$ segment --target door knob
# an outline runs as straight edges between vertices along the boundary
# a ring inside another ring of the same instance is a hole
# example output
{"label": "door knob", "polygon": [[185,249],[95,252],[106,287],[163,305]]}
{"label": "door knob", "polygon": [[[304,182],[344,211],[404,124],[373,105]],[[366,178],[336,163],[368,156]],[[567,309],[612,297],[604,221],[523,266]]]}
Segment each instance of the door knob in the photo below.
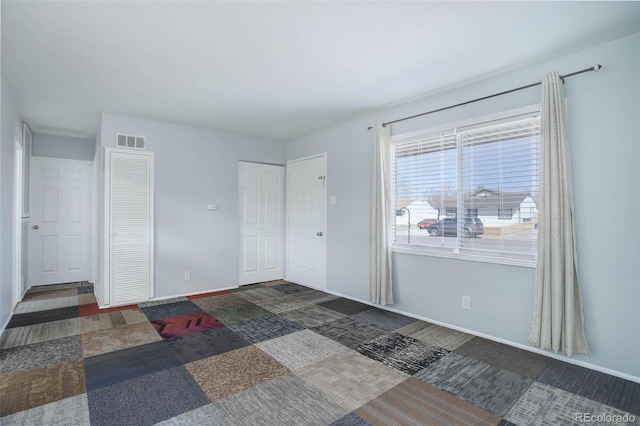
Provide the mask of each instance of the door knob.
{"label": "door knob", "polygon": [[323,236],[323,232],[319,231],[321,232],[317,232],[317,236]]}
{"label": "door knob", "polygon": [[39,229],[39,226],[38,225],[34,225],[33,227],[32,225],[32,229],[37,230]]}

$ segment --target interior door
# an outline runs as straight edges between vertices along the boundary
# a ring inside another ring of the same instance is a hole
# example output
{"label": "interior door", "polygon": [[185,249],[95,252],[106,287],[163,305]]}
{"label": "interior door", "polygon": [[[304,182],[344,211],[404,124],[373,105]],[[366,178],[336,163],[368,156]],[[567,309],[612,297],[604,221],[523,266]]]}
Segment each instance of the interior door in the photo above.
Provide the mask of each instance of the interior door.
{"label": "interior door", "polygon": [[153,152],[121,149],[105,148],[106,164],[108,188],[106,192],[107,196],[107,203],[109,239],[109,297],[111,305],[119,305],[149,300],[153,295]]}
{"label": "interior door", "polygon": [[287,247],[288,257],[287,270],[288,280],[301,284],[321,289],[325,289],[325,180],[326,161],[324,155],[312,158],[290,161],[287,166],[288,190],[288,243]]}
{"label": "interior door", "polygon": [[284,167],[280,166],[245,162],[239,162],[240,237],[239,248],[240,264],[239,285],[282,279],[284,275],[283,268],[283,241],[284,237],[283,214],[284,192]]}
{"label": "interior door", "polygon": [[86,161],[39,157],[33,156],[31,160],[30,184],[31,188],[31,212],[28,248],[28,281],[30,286],[86,281],[90,279],[90,265],[92,248],[89,243],[90,229],[92,214],[91,194],[92,180],[92,162]]}

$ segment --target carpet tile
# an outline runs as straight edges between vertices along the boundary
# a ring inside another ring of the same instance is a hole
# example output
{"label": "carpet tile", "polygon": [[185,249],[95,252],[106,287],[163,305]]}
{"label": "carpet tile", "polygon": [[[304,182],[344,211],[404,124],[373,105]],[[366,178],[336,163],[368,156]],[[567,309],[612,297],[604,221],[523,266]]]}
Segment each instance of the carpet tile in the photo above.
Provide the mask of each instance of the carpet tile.
{"label": "carpet tile", "polygon": [[640,417],[640,383],[636,383],[582,367],[555,360],[545,368],[538,378],[538,381],[590,399],[633,414]]}
{"label": "carpet tile", "polygon": [[418,320],[417,321],[413,323],[396,330],[396,332],[408,336],[414,333],[432,325],[434,324]]}
{"label": "carpet tile", "polygon": [[91,425],[134,425],[138,426],[151,425],[163,421],[205,405],[209,403],[206,396],[182,366],[159,371],[133,379],[110,385],[110,386],[88,391],[88,401]]}
{"label": "carpet tile", "polygon": [[288,283],[288,281],[280,279],[281,280],[276,280],[259,283],[261,286],[268,287],[278,286],[279,285]]}
{"label": "carpet tile", "polygon": [[184,366],[212,402],[216,401],[254,386],[289,373],[288,369],[264,352],[254,346],[248,346],[243,348],[190,363]]}
{"label": "carpet tile", "polygon": [[181,363],[169,348],[164,341],[160,341],[91,357],[84,359],[87,390],[93,390],[153,373],[181,365]]}
{"label": "carpet tile", "polygon": [[209,292],[192,295],[186,296],[187,301],[188,300],[196,300],[201,298],[205,298],[219,296],[227,294],[229,294],[229,290],[222,290],[220,291]]}
{"label": "carpet tile", "polygon": [[313,305],[307,305],[300,309],[289,311],[279,314],[280,317],[285,318],[302,326],[308,328],[316,327],[332,321],[338,320],[346,317],[347,316],[336,311],[311,304]]}
{"label": "carpet tile", "polygon": [[311,304],[310,303],[297,298],[292,296],[284,295],[283,296],[266,300],[253,302],[258,305],[274,313],[278,314],[294,310],[303,309]]}
{"label": "carpet tile", "polygon": [[549,362],[550,358],[534,353],[478,337],[475,337],[456,349],[455,352],[465,356],[475,358],[502,369],[508,370],[526,377],[535,379],[541,372]]}
{"label": "carpet tile", "polygon": [[361,355],[353,350],[349,350],[314,364],[294,373],[298,377],[311,386],[321,391],[331,399],[348,411],[352,411],[403,381],[409,376]]}
{"label": "carpet tile", "polygon": [[[518,425],[536,426],[541,425],[584,425],[585,421],[579,421],[576,416],[579,413],[587,413],[593,415],[613,415],[624,416],[628,413],[578,395],[535,381],[528,390],[513,407],[504,418],[509,421]],[[636,415],[635,423],[618,421],[608,422],[599,422],[594,424],[620,425],[625,424],[640,424]]]}
{"label": "carpet tile", "polygon": [[212,404],[208,404],[163,421],[156,424],[156,426],[219,426],[225,424],[223,416],[216,406]]}
{"label": "carpet tile", "polygon": [[80,335],[68,337],[30,345],[21,346],[0,351],[0,374],[3,376],[36,369],[83,358],[81,339]]}
{"label": "carpet tile", "polygon": [[245,292],[249,290],[263,288],[264,286],[260,283],[253,283],[255,284],[244,285],[240,285],[238,288],[230,290],[230,293],[236,293]]}
{"label": "carpet tile", "polygon": [[354,411],[356,414],[373,425],[476,425],[497,425],[501,419],[494,415],[420,381],[413,378],[410,378]]}
{"label": "carpet tile", "polygon": [[28,291],[34,293],[32,292],[53,291],[63,289],[72,289],[70,288],[76,289],[81,287],[85,287],[93,289],[93,285],[85,281],[84,282],[62,283],[64,284],[46,285],[34,286]]}
{"label": "carpet tile", "polygon": [[253,303],[264,301],[271,299],[279,298],[283,296],[282,292],[277,291],[272,287],[265,287],[259,286],[259,287],[248,290],[241,292],[235,294]]}
{"label": "carpet tile", "polygon": [[374,307],[359,302],[344,298],[338,298],[336,299],[327,301],[319,303],[318,304],[323,307],[337,311],[346,315],[351,315],[359,313],[373,308]]}
{"label": "carpet tile", "polygon": [[88,425],[90,422],[88,405],[86,392],[78,395],[35,407],[27,410],[18,412],[0,419],[0,424],[5,425]]}
{"label": "carpet tile", "polygon": [[294,296],[299,299],[312,303],[320,303],[338,299],[340,297],[326,293],[313,289],[306,289],[295,294]]}
{"label": "carpet tile", "polygon": [[[44,291],[37,292],[29,291],[26,293],[21,304],[25,302],[29,302],[37,300],[43,300],[76,296],[79,294],[77,288],[71,288],[67,289],[63,289]],[[90,290],[93,291],[92,287]]]}
{"label": "carpet tile", "polygon": [[473,338],[474,336],[458,331],[439,326],[434,324],[416,331],[408,334],[410,336],[418,340],[429,344],[435,346],[450,350],[454,350]]}
{"label": "carpet tile", "polygon": [[231,351],[237,349],[250,345],[251,344],[239,335],[227,327],[221,327],[199,333],[166,340],[167,344],[181,363],[186,364],[195,361]]}
{"label": "carpet tile", "polygon": [[[32,325],[67,319],[77,318],[79,316],[77,303],[75,306],[60,307],[55,309],[49,309],[40,311],[25,313],[14,314],[7,326],[7,328],[22,327]],[[74,297],[77,301],[77,296]]]}
{"label": "carpet tile", "polygon": [[393,331],[418,321],[413,318],[408,317],[403,315],[375,308],[373,308],[353,315],[353,318],[370,322],[388,331]]}
{"label": "carpet tile", "polygon": [[206,312],[198,312],[196,313],[185,314],[169,318],[160,319],[151,321],[152,325],[158,333],[165,339],[178,337],[209,330],[223,326],[223,324]]}
{"label": "carpet tile", "polygon": [[185,297],[179,296],[181,297],[176,297],[156,300],[140,303],[137,305],[141,308],[145,308],[164,305],[169,304],[177,303],[189,300]]}
{"label": "carpet tile", "polygon": [[86,358],[123,349],[142,345],[162,340],[152,325],[147,322],[138,324],[126,325],[121,327],[98,331],[82,334],[82,354]]}
{"label": "carpet tile", "polygon": [[386,330],[367,322],[360,321],[347,317],[342,319],[330,322],[320,326],[311,328],[315,332],[338,342],[348,347],[353,348],[364,342],[375,338],[386,333]]}
{"label": "carpet tile", "polygon": [[124,310],[137,309],[139,305],[129,305],[107,308],[100,308],[96,302],[89,303],[79,306],[79,316],[83,317],[113,312],[124,311]]}
{"label": "carpet tile", "polygon": [[258,343],[256,346],[271,356],[292,371],[296,371],[327,358],[350,349],[332,340],[322,336],[310,330],[302,330],[284,336]]}
{"label": "carpet tile", "polygon": [[148,322],[147,318],[141,310],[137,309],[130,309],[128,310],[116,311],[83,317],[79,318],[81,331],[83,333],[102,330],[134,324]]}
{"label": "carpet tile", "polygon": [[295,294],[299,293],[308,289],[308,287],[303,286],[293,283],[287,282],[289,283],[284,283],[284,284],[273,287],[274,289],[284,293],[287,294]]}
{"label": "carpet tile", "polygon": [[259,343],[271,339],[286,335],[304,329],[300,325],[276,316],[265,316],[243,322],[230,325],[229,327],[235,332],[251,343]]}
{"label": "carpet tile", "polygon": [[190,301],[185,300],[176,302],[144,307],[140,308],[150,322],[151,321],[167,318],[175,317],[181,315],[201,312],[202,310],[199,306]]}
{"label": "carpet tile", "polygon": [[505,370],[502,370],[478,360],[451,353],[450,355],[442,358],[431,366],[414,375],[414,377],[460,398],[499,416],[504,416],[528,388],[533,380]]}
{"label": "carpet tile", "polygon": [[319,391],[310,387],[294,376],[289,374],[251,388],[243,392],[230,396],[215,403],[216,407],[224,414],[226,425],[233,426],[262,425],[294,426],[307,425],[326,425],[345,415],[346,411],[325,396]]}
{"label": "carpet tile", "polygon": [[80,334],[79,318],[68,318],[68,319],[36,324],[20,327],[11,328],[6,329],[2,336],[0,343],[0,349],[3,349],[53,340]]}
{"label": "carpet tile", "polygon": [[81,305],[97,303],[97,299],[93,293],[87,293],[83,294],[79,294],[77,297],[78,299],[78,305],[81,306]]}
{"label": "carpet tile", "polygon": [[225,325],[229,325],[261,317],[274,315],[275,314],[255,304],[247,302],[247,303],[221,308],[214,309],[206,311]]}
{"label": "carpet tile", "polygon": [[381,336],[359,345],[355,348],[359,353],[405,373],[409,375],[413,375],[441,358],[449,353],[449,351],[439,348],[434,347],[407,336],[396,333],[389,333]]}
{"label": "carpet tile", "polygon": [[354,413],[352,412],[341,418],[331,423],[330,426],[370,426],[370,423],[369,423]]}
{"label": "carpet tile", "polygon": [[94,293],[94,289],[92,285],[91,287],[81,287],[77,288],[77,293],[78,295],[87,294],[92,294]]}
{"label": "carpet tile", "polygon": [[[24,301],[14,309],[15,314],[22,314],[33,313],[41,311],[48,311],[77,306],[78,304],[78,295],[72,295],[72,296],[53,298],[36,300]],[[62,317],[60,318],[54,318],[51,320],[69,318],[67,317]],[[29,324],[20,324],[24,326]]]}
{"label": "carpet tile", "polygon": [[194,299],[191,301],[204,310],[208,310],[227,307],[233,306],[246,303],[250,303],[247,300],[234,294],[225,294],[223,295]]}
{"label": "carpet tile", "polygon": [[85,393],[85,373],[82,360],[75,360],[3,377],[0,383],[0,416],[4,416],[77,395]]}

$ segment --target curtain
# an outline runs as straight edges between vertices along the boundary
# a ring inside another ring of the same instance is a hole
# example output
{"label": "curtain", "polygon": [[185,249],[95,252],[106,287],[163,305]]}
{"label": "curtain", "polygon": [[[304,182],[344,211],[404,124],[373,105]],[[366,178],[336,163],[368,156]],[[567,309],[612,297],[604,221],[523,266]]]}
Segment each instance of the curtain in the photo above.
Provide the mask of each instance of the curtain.
{"label": "curtain", "polygon": [[575,353],[590,354],[584,331],[582,303],[578,280],[575,241],[572,177],[565,118],[566,114],[564,103],[563,84],[557,71],[544,76],[542,87],[541,137],[538,233],[538,248],[534,310],[532,326],[529,340],[534,346],[571,356]]}
{"label": "curtain", "polygon": [[390,186],[391,173],[390,168],[390,127],[383,127],[381,122],[375,122],[373,128],[373,147],[372,170],[370,237],[370,302],[382,305],[393,304],[391,250],[389,226],[391,205]]}

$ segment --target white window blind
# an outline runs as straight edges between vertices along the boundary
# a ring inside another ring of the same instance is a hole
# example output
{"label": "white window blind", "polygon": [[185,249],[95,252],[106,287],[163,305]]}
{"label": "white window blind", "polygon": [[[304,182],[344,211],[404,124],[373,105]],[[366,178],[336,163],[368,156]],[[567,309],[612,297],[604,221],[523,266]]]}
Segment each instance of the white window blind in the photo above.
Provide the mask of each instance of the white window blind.
{"label": "white window blind", "polygon": [[505,117],[498,120],[449,129],[436,134],[427,132],[423,135],[407,139],[397,138],[392,145],[392,177],[396,218],[393,229],[393,240],[396,247],[400,246],[429,249],[454,253],[468,253],[483,256],[512,256],[533,259],[536,252],[537,226],[537,200],[539,165],[540,125],[538,113]]}

